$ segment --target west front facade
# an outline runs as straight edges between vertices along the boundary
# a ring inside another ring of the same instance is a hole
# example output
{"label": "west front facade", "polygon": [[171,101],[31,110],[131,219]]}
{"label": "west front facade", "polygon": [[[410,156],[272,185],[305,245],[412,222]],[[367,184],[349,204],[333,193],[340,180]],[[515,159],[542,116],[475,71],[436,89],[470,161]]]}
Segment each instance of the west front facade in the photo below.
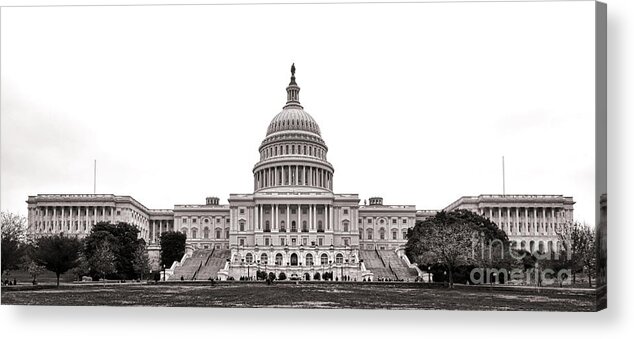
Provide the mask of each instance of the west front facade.
{"label": "west front facade", "polygon": [[[142,238],[146,240],[156,270],[158,263],[158,244],[161,233],[168,231],[179,231],[187,235],[187,250],[183,259],[165,270],[171,279],[192,280],[225,279],[254,279],[257,271],[289,279],[320,280],[326,274],[337,280],[412,280],[420,276],[420,271],[408,261],[404,254],[407,232],[416,222],[434,215],[437,210],[417,210],[415,205],[384,205],[381,197],[369,197],[369,204],[361,204],[358,194],[333,192],[335,167],[328,160],[328,147],[315,120],[300,104],[294,64],[287,90],[287,100],[281,111],[271,121],[259,149],[260,156],[253,168],[253,192],[230,195],[226,206],[216,197],[208,197],[204,204],[175,205],[171,210],[149,209],[131,197],[102,194],[39,194],[28,198],[28,233],[34,237],[63,233],[80,237],[86,236],[97,222],[126,222],[138,227]],[[446,208],[450,210],[465,208],[481,214],[498,224],[510,237],[529,247],[547,245],[554,239],[553,228],[556,223],[572,220],[572,198],[557,196],[493,196],[463,197]]]}

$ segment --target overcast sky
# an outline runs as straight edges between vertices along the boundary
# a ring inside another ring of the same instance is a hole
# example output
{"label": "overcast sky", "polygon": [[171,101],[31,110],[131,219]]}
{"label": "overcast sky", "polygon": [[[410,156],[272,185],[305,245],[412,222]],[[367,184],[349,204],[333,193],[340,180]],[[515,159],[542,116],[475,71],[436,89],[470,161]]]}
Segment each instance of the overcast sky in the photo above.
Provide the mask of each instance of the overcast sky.
{"label": "overcast sky", "polygon": [[502,155],[506,156],[506,187],[509,194],[562,194],[575,197],[575,219],[594,224],[594,2],[534,2],[512,3],[353,5],[319,5],[3,8],[1,14],[1,209],[26,214],[26,196],[41,193],[93,193],[93,159],[97,159],[97,193],[131,195],[149,208],[172,208],[174,204],[203,203],[206,196],[218,196],[224,204],[230,193],[252,193],[252,167],[259,160],[258,148],[272,119],[284,106],[291,62],[296,64],[301,103],[319,124],[329,149],[328,158],[335,168],[334,185],[335,193],[359,193],[362,200],[375,195],[383,196],[386,204],[414,204],[420,209],[441,209],[463,195],[502,193]]}

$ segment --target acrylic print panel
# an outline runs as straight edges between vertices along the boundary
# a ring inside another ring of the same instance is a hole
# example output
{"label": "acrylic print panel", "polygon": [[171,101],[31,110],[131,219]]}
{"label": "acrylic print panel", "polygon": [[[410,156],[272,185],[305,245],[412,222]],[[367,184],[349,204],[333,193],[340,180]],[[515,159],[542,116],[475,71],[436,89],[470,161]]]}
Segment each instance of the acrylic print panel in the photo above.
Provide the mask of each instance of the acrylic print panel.
{"label": "acrylic print panel", "polygon": [[[594,253],[596,236],[598,196],[605,192],[597,166],[602,163],[601,124],[595,123],[595,113],[602,111],[599,56],[596,3],[584,2],[360,4],[38,7],[2,8],[2,129],[3,273],[2,304],[251,307],[592,311],[605,307],[605,271]],[[22,251],[29,240],[38,250]]]}

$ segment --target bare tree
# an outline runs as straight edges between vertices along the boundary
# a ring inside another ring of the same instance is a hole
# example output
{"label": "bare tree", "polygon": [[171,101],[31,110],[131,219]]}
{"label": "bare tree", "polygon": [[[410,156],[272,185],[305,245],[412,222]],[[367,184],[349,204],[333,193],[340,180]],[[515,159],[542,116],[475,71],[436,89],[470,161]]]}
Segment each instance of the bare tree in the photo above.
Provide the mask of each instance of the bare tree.
{"label": "bare tree", "polygon": [[26,248],[26,239],[25,235],[26,227],[26,218],[20,215],[8,212],[0,212],[1,232],[1,268],[1,273],[4,274],[9,271],[17,269],[22,264]]}

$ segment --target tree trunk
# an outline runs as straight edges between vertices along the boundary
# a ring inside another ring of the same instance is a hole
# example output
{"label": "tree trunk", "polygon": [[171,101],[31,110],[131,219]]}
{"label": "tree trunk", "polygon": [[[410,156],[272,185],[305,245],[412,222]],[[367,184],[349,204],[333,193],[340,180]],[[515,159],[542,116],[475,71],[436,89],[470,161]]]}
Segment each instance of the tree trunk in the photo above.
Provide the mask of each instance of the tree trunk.
{"label": "tree trunk", "polygon": [[453,276],[452,269],[449,269],[449,288],[453,288]]}
{"label": "tree trunk", "polygon": [[56,286],[59,287],[59,285],[60,273],[56,273],[56,279],[57,277]]}
{"label": "tree trunk", "polygon": [[588,276],[589,287],[592,287],[592,278],[590,273]]}

